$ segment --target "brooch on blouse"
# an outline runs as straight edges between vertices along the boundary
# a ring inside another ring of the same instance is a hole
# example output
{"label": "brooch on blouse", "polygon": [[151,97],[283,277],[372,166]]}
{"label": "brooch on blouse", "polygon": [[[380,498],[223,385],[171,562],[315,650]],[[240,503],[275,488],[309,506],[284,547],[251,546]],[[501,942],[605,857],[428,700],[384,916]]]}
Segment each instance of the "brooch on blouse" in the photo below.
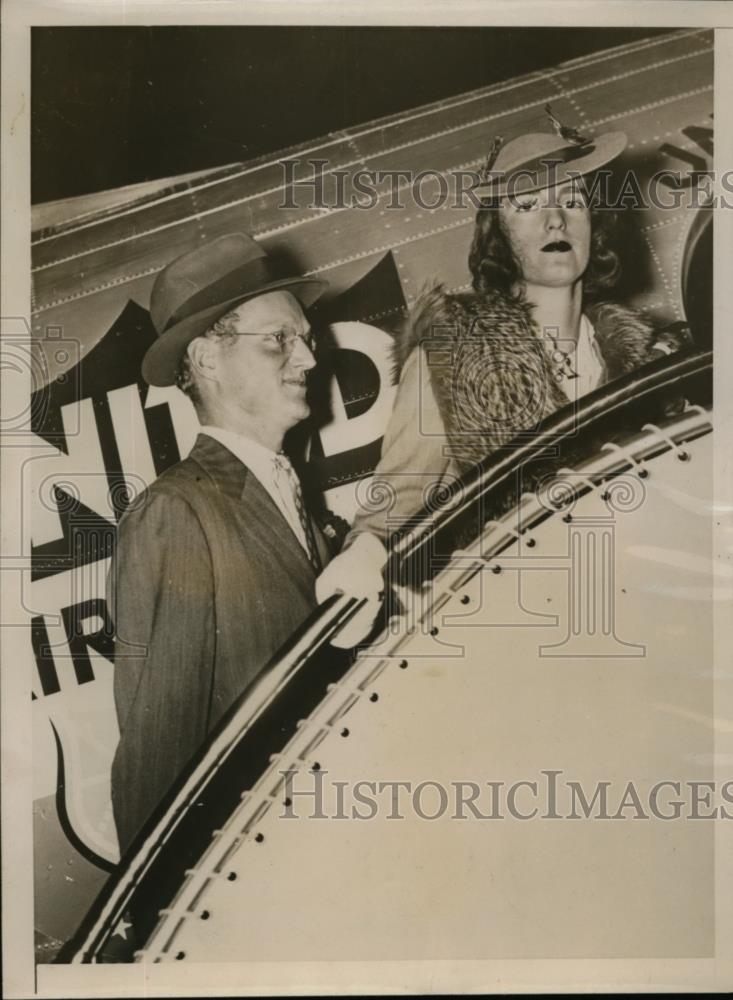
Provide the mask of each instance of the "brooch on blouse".
{"label": "brooch on blouse", "polygon": [[558,339],[550,334],[548,334],[552,342],[552,349],[550,356],[553,366],[553,374],[555,379],[558,383],[563,381],[564,379],[571,380],[579,377],[573,365],[573,359],[570,352],[566,351],[559,346]]}

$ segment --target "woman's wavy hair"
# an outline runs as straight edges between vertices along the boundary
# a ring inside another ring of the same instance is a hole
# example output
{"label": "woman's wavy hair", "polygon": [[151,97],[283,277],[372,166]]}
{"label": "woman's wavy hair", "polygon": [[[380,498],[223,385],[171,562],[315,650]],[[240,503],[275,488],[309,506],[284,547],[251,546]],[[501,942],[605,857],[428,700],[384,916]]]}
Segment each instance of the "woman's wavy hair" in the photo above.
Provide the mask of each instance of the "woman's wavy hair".
{"label": "woman's wavy hair", "polygon": [[[469,257],[469,266],[474,290],[483,294],[498,291],[510,298],[521,299],[523,295],[521,265],[516,256],[501,221],[498,204],[478,210]],[[593,205],[590,210],[591,236],[589,264],[582,278],[584,298],[591,300],[615,286],[621,275],[620,255],[614,245],[619,222],[618,211]]]}

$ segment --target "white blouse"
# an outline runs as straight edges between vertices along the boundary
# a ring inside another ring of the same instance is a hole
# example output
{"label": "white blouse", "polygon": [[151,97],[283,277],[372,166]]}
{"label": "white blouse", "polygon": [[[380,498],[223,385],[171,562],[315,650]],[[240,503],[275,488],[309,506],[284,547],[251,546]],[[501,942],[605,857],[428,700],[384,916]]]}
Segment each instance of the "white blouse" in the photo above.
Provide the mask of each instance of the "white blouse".
{"label": "white blouse", "polygon": [[[605,379],[605,366],[592,324],[586,316],[582,314],[576,350],[568,355],[572,371],[578,377],[568,377],[569,373],[558,379],[558,384],[570,401],[576,401],[596,388]],[[570,346],[569,342],[559,340],[558,345],[561,349]]]}

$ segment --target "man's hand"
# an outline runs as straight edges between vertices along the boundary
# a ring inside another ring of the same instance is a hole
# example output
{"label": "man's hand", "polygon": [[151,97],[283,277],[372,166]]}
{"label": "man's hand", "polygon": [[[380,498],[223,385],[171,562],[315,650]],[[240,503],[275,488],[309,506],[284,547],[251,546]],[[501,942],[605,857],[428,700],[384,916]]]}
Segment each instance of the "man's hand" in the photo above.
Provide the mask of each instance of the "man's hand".
{"label": "man's hand", "polygon": [[386,548],[375,535],[365,532],[357,536],[353,543],[331,561],[316,582],[316,596],[319,604],[337,592],[359,598],[367,598],[367,603],[351,620],[344,625],[331,641],[335,647],[347,649],[352,648],[364,639],[371,631],[381,606],[384,594],[383,570],[387,560]]}

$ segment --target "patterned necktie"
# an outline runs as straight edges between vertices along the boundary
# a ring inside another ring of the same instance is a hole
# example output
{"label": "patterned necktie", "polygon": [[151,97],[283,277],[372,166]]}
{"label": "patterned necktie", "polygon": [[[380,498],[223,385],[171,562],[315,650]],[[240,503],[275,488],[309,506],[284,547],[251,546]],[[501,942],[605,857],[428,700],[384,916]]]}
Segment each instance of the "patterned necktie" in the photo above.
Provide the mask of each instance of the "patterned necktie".
{"label": "patterned necktie", "polygon": [[301,527],[303,536],[305,540],[309,559],[315,571],[320,572],[322,568],[322,563],[317,548],[311,520],[306,511],[300,483],[294,469],[285,455],[279,453],[273,460],[275,471],[275,482],[286,506],[292,507]]}

